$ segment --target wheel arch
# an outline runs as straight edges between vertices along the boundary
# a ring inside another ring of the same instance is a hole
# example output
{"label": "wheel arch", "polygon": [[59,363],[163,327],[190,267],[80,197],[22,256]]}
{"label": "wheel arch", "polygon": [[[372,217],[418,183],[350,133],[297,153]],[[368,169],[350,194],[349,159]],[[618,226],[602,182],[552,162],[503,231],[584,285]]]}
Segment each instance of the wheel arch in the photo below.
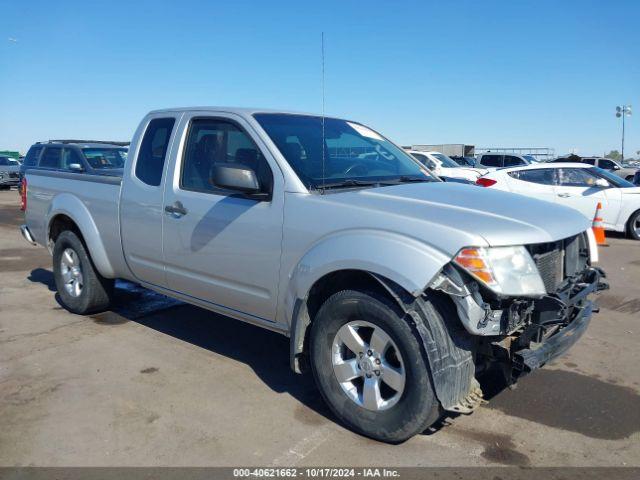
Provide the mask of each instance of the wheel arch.
{"label": "wheel arch", "polygon": [[[308,327],[313,318],[315,298],[326,298],[327,289],[319,287],[326,284],[347,284],[350,280],[349,289],[356,285],[376,289],[382,288],[381,293],[393,296],[393,290],[401,291],[410,297],[419,296],[434,277],[450,259],[448,255],[417,239],[382,230],[362,229],[350,229],[336,232],[319,240],[303,255],[287,277],[287,287],[284,294],[281,314],[288,324],[291,341],[291,364],[295,371],[301,371],[296,359],[304,350],[304,341]],[[317,292],[324,292],[320,297],[316,297]]]}
{"label": "wheel arch", "polygon": [[101,275],[107,278],[115,278],[115,272],[107,254],[104,244],[101,238],[97,227],[90,213],[86,207],[78,198],[68,194],[62,194],[55,197],[51,203],[47,214],[46,243],[51,252],[56,238],[62,231],[71,230],[81,237],[96,268]]}
{"label": "wheel arch", "polygon": [[318,279],[312,286],[305,298],[296,299],[290,331],[290,366],[297,373],[301,373],[306,370],[306,356],[308,349],[310,326],[323,303],[334,294],[346,289],[373,292],[389,299],[396,303],[399,307],[403,309],[403,301],[401,296],[412,297],[409,292],[392,280],[378,274],[369,271],[353,269],[344,269],[331,272]]}

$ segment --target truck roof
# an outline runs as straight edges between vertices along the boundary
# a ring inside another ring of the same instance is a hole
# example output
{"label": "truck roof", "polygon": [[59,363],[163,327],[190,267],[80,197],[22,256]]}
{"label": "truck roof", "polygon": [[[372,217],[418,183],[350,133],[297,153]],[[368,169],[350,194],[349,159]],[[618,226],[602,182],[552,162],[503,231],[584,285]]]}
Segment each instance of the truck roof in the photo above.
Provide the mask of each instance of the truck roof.
{"label": "truck roof", "polygon": [[210,106],[193,106],[191,107],[180,107],[160,109],[151,111],[152,114],[159,113],[194,111],[214,111],[232,113],[240,115],[252,115],[258,113],[273,113],[299,115],[320,116],[322,114],[296,111],[249,107]]}
{"label": "truck roof", "polygon": [[37,144],[42,145],[72,145],[77,146],[81,148],[128,148],[130,142],[113,142],[109,141],[89,140],[51,140],[44,142],[37,142]]}

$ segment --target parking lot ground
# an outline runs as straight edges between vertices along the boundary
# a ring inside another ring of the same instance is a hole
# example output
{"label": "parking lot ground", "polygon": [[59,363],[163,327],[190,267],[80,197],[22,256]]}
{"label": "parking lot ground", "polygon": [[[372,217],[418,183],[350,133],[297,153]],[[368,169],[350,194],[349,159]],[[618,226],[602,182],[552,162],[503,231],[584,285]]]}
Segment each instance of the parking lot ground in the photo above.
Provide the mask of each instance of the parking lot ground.
{"label": "parking lot ground", "polygon": [[22,220],[17,192],[0,192],[0,466],[120,466],[139,465],[232,466],[236,465],[441,466],[514,465],[529,466],[640,466],[640,243],[619,236],[609,238],[610,246],[601,249],[601,265],[607,272],[612,289],[599,295],[600,313],[595,316],[584,338],[564,357],[522,380],[517,389],[501,391],[472,415],[451,418],[435,429],[394,447],[357,436],[336,423],[321,400],[310,376],[295,375],[288,367],[288,338],[120,283],[115,310],[88,318],[70,314],[56,303],[50,257],[44,248],[29,246],[16,229]]}

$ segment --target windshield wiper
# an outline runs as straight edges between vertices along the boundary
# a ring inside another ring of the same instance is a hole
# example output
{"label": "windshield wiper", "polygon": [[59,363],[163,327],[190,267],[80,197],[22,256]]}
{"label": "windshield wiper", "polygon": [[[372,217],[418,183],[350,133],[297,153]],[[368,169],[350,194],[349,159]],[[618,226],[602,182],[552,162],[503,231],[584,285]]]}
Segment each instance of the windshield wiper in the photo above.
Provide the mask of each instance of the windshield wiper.
{"label": "windshield wiper", "polygon": [[363,187],[380,185],[382,183],[379,181],[367,181],[351,179],[338,182],[326,183],[322,183],[315,185],[315,189],[321,191],[325,189],[347,188],[352,187]]}
{"label": "windshield wiper", "polygon": [[427,177],[410,176],[404,175],[394,179],[386,180],[374,180],[369,181],[363,180],[349,179],[342,181],[314,185],[314,189],[318,191],[322,191],[326,189],[332,189],[356,187],[369,187],[382,186],[397,185],[403,183],[433,182],[437,180],[434,180]]}
{"label": "windshield wiper", "polygon": [[379,183],[383,185],[394,185],[404,183],[413,183],[432,182],[436,180],[427,177],[409,176],[404,175],[397,178],[397,179],[381,181]]}

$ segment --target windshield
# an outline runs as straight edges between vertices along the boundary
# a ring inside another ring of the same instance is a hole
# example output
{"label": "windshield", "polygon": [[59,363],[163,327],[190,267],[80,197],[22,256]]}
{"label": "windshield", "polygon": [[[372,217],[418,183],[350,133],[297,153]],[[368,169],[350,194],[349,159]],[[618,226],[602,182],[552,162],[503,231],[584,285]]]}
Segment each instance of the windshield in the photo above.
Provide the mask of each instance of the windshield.
{"label": "windshield", "polygon": [[430,155],[436,158],[441,162],[443,167],[448,168],[457,168],[461,165],[458,164],[453,160],[447,156],[441,153],[431,153]]}
{"label": "windshield", "polygon": [[593,171],[597,175],[606,179],[615,186],[619,188],[624,188],[637,187],[634,184],[606,170],[596,167],[588,169]]}
{"label": "windshield", "polygon": [[124,167],[124,164],[127,157],[127,148],[84,148],[82,150],[91,167],[95,169],[119,169]]}
{"label": "windshield", "polygon": [[539,163],[537,159],[534,156],[530,155],[523,155],[522,157],[530,163]]}
{"label": "windshield", "polygon": [[323,118],[315,116],[264,113],[254,116],[302,181],[310,188],[345,186],[369,186],[377,183],[413,181],[437,181],[411,156],[374,131],[358,123],[332,118],[325,118],[323,127]]}

